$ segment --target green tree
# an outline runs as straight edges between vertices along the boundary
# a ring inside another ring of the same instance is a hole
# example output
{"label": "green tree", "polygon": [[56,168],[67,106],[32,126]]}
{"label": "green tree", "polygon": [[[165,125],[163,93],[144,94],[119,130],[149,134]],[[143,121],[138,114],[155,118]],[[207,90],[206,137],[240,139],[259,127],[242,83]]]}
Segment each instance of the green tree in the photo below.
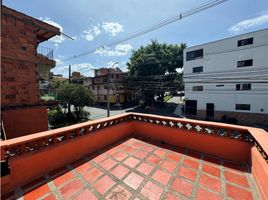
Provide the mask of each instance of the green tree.
{"label": "green tree", "polygon": [[175,44],[176,45],[170,44],[160,43],[155,40],[152,40],[151,43],[146,46],[141,46],[138,50],[134,50],[131,55],[130,60],[127,64],[129,72],[129,75],[143,76],[156,75],[163,75],[166,73],[176,73],[176,69],[183,67],[183,51],[186,47],[185,43],[179,44],[181,45]]}
{"label": "green tree", "polygon": [[[142,98],[150,103],[154,101],[154,96],[157,95],[161,99],[163,99],[164,93],[167,89],[169,84],[174,87],[178,87],[180,90],[182,86],[177,85],[182,84],[182,80],[181,76],[177,73],[176,69],[182,68],[183,64],[183,51],[186,47],[186,43],[176,44],[170,44],[160,43],[155,40],[152,40],[151,43],[146,46],[141,46],[138,50],[134,50],[127,65],[128,69],[129,80],[129,84],[133,87],[138,88],[143,91],[140,93],[144,96]],[[155,84],[153,88],[151,86],[160,78],[164,77],[165,73],[173,76],[166,76],[165,80],[161,80],[164,82]],[[134,78],[138,76],[140,78]],[[149,83],[146,85],[143,83]],[[160,85],[165,85],[161,87]],[[158,84],[159,86],[155,86]]]}
{"label": "green tree", "polygon": [[[73,105],[76,118],[77,121],[81,119],[83,114],[83,109],[85,106],[89,106],[92,105],[93,99],[91,94],[89,90],[81,85],[77,84],[71,84],[67,82],[61,84],[59,88],[58,95],[58,99],[60,103],[65,109],[67,108],[69,104],[72,105]],[[69,117],[71,113],[68,113]]]}

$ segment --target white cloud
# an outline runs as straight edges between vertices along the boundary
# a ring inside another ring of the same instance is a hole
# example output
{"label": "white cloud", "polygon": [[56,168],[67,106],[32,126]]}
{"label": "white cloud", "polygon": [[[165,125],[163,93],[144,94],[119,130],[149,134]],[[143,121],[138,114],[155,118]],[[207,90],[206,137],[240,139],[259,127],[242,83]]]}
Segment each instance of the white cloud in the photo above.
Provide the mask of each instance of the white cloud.
{"label": "white cloud", "polygon": [[258,26],[263,24],[268,23],[268,13],[266,10],[266,13],[264,13],[261,15],[257,17],[241,21],[236,24],[228,29],[228,31],[235,33],[238,33],[247,29],[251,28],[255,26]]}
{"label": "white cloud", "polygon": [[110,34],[112,36],[116,36],[118,33],[123,32],[123,26],[120,24],[116,22],[103,22],[102,25],[102,27],[106,33]]}
{"label": "white cloud", "polygon": [[102,56],[123,56],[128,54],[133,48],[130,44],[119,44],[113,49],[115,50],[110,50],[110,48],[108,47],[103,46],[103,47],[98,49],[98,50],[95,51],[95,54],[98,54]]}
{"label": "white cloud", "polygon": [[118,62],[111,61],[107,63],[107,67],[110,68],[115,68],[119,67],[119,66]]}
{"label": "white cloud", "polygon": [[[60,29],[60,32],[63,32],[63,27],[59,24],[55,22],[48,17],[41,17],[38,19],[42,20],[42,21],[54,26]],[[58,36],[59,35],[55,36],[53,38],[49,39],[49,41],[53,42],[55,47],[58,47],[65,39],[62,35]]]}
{"label": "white cloud", "polygon": [[98,25],[92,27],[87,30],[83,31],[83,35],[82,38],[83,36],[86,40],[90,41],[94,40],[94,38],[101,34],[101,31],[99,23]]}
{"label": "white cloud", "polygon": [[54,58],[55,62],[56,60],[56,65],[60,65],[64,63],[63,62],[60,58]]}
{"label": "white cloud", "polygon": [[101,24],[99,24],[92,26],[86,30],[83,31],[82,37],[89,41],[91,41],[95,39],[98,36],[104,32],[105,33],[109,34],[111,36],[116,36],[118,33],[123,32],[123,26],[120,24],[116,22],[104,22]]}

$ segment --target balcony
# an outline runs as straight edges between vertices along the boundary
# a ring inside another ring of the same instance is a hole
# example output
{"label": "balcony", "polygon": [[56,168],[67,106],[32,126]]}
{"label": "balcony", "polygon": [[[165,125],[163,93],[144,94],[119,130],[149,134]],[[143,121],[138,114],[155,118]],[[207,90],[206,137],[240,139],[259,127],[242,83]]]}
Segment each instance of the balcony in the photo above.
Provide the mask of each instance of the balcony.
{"label": "balcony", "polygon": [[53,49],[46,47],[40,46],[40,44],[37,48],[37,53],[38,65],[41,66],[49,67],[53,68],[55,65],[55,61],[53,59]]}
{"label": "balcony", "polygon": [[24,197],[25,199],[130,199],[180,199],[268,199],[267,187],[268,181],[268,135],[264,130],[255,128],[217,123],[133,113],[129,113],[108,118],[93,121],[4,141],[1,144],[2,166],[8,166],[1,178],[2,199],[8,199]]}

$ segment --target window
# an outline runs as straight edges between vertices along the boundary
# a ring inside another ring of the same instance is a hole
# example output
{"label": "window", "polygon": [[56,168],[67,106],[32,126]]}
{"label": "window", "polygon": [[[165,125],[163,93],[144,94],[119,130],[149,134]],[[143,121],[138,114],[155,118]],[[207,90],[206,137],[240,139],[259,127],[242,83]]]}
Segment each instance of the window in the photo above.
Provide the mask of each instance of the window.
{"label": "window", "polygon": [[105,94],[104,96],[104,100],[107,100],[107,96]]}
{"label": "window", "polygon": [[117,80],[119,77],[118,73],[116,76]]}
{"label": "window", "polygon": [[100,90],[100,86],[97,86],[97,90]]}
{"label": "window", "polygon": [[93,85],[92,87],[93,91],[95,89]]}
{"label": "window", "polygon": [[235,107],[236,110],[250,110],[250,104],[236,104]]}
{"label": "window", "polygon": [[253,64],[253,59],[248,59],[250,60],[245,60],[237,61],[237,67],[243,67],[252,66]]}
{"label": "window", "polygon": [[220,85],[216,85],[216,87],[224,87],[224,84],[218,84]]}
{"label": "window", "polygon": [[236,84],[236,90],[251,90],[251,84]]}
{"label": "window", "polygon": [[195,73],[203,72],[203,66],[198,66],[200,67],[193,67],[192,72]]}
{"label": "window", "polygon": [[238,47],[243,46],[244,46],[248,45],[253,44],[253,37],[245,39],[243,39],[238,41],[237,43]]}
{"label": "window", "polygon": [[193,86],[193,91],[203,91],[203,86]]}
{"label": "window", "polygon": [[191,51],[186,53],[186,60],[188,61],[192,60],[199,59],[203,58],[203,49],[198,49],[200,50]]}

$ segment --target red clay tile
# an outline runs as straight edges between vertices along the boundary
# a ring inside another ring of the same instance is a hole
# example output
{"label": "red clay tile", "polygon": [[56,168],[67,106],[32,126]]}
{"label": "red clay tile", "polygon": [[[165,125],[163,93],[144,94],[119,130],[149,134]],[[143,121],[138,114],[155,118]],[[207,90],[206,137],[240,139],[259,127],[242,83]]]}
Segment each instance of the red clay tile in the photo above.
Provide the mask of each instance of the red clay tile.
{"label": "red clay tile", "polygon": [[100,166],[107,170],[109,170],[117,164],[117,162],[109,158],[107,159],[103,162],[100,164]]}
{"label": "red clay tile", "polygon": [[193,184],[186,181],[180,178],[176,178],[173,183],[172,186],[173,189],[178,192],[188,197],[190,197],[192,193],[194,186]]}
{"label": "red clay tile", "polygon": [[172,173],[175,169],[177,164],[176,163],[165,160],[164,160],[162,164],[161,163],[161,168],[164,169],[165,169],[170,172]]}
{"label": "red clay tile", "polygon": [[108,198],[106,199],[115,200],[127,200],[132,196],[130,192],[126,189],[123,187],[119,185],[108,194]]}
{"label": "red clay tile", "polygon": [[159,148],[157,149],[152,153],[160,157],[164,157],[166,155],[166,151],[162,149]]}
{"label": "red clay tile", "polygon": [[201,188],[198,188],[196,196],[196,198],[194,199],[199,200],[205,200],[203,199],[208,200],[221,200],[221,197],[220,196],[208,191]]}
{"label": "red clay tile", "polygon": [[45,195],[45,194],[50,193],[50,190],[47,184],[45,184],[25,194],[24,195],[24,200],[28,200],[37,199]]}
{"label": "red clay tile", "polygon": [[183,165],[189,167],[193,168],[197,170],[199,166],[199,161],[194,160],[186,158],[185,158],[183,162]]}
{"label": "red clay tile", "polygon": [[96,163],[100,163],[106,159],[108,157],[104,154],[101,154],[99,155],[93,159],[91,160],[94,161]]}
{"label": "red clay tile", "polygon": [[149,153],[150,152],[154,150],[155,149],[151,146],[147,144],[145,146],[144,145],[142,149],[147,152]]}
{"label": "red clay tile", "polygon": [[104,153],[110,154],[108,155],[112,155],[116,153],[117,153],[117,149],[116,148],[112,148],[108,150]]}
{"label": "red clay tile", "polygon": [[211,156],[206,156],[208,155],[204,156],[204,160],[203,158],[204,161],[209,163],[212,164],[213,164],[219,167],[221,163],[222,162],[218,159]]}
{"label": "red clay tile", "polygon": [[211,175],[218,177],[220,177],[220,169],[213,166],[211,166],[207,164],[204,163],[202,167],[202,171]]}
{"label": "red clay tile", "polygon": [[136,167],[137,165],[140,161],[137,159],[133,157],[130,157],[126,159],[123,163],[127,165],[132,168]]}
{"label": "red clay tile", "polygon": [[163,188],[162,188],[155,184],[149,181],[145,185],[142,189],[140,193],[145,197],[150,200],[159,200],[163,192]]}
{"label": "red clay tile", "polygon": [[73,177],[74,179],[74,174],[73,176],[72,171],[71,173],[70,171],[54,179],[54,183],[56,186],[57,187],[58,187],[63,184],[72,179]]}
{"label": "red clay tile", "polygon": [[140,148],[144,146],[145,145],[141,142],[136,142],[131,145],[137,148]]}
{"label": "red clay tile", "polygon": [[124,150],[124,149],[128,147],[127,145],[122,143],[123,144],[121,144],[117,146],[116,145],[116,149]]}
{"label": "red clay tile", "polygon": [[174,195],[170,193],[168,193],[166,199],[167,200],[181,200],[181,198],[179,198],[179,197]]}
{"label": "red clay tile", "polygon": [[143,159],[147,156],[147,153],[145,151],[141,150],[137,152],[133,155],[138,158]]}
{"label": "red clay tile", "polygon": [[124,177],[129,171],[129,169],[121,165],[118,165],[118,166],[114,168],[111,172],[113,175],[120,179]]}
{"label": "red clay tile", "polygon": [[224,174],[227,181],[234,183],[241,186],[248,187],[249,187],[249,185],[247,179],[244,175],[233,173],[234,172],[225,171]]}
{"label": "red clay tile", "polygon": [[113,156],[116,160],[121,161],[125,159],[128,155],[126,153],[122,152],[119,152],[113,155]]}
{"label": "red clay tile", "polygon": [[126,152],[130,154],[133,154],[136,150],[136,149],[132,147],[128,147],[124,149],[124,152]]}
{"label": "red clay tile", "polygon": [[154,167],[145,163],[142,163],[138,168],[137,166],[137,170],[142,173],[146,175],[149,175],[151,171],[152,171]]}
{"label": "red clay tile", "polygon": [[174,161],[175,162],[179,162],[181,158],[181,156],[179,154],[175,153],[169,153],[167,156],[168,159]]}
{"label": "red clay tile", "polygon": [[158,169],[153,175],[152,178],[162,184],[165,185],[168,183],[171,177],[171,175],[163,171]]}
{"label": "red clay tile", "polygon": [[88,163],[83,163],[85,164],[82,164],[74,169],[78,172],[78,173],[83,174],[89,170],[92,166],[92,165]]}
{"label": "red clay tile", "polygon": [[60,189],[61,195],[62,195],[64,199],[70,198],[84,187],[82,183],[77,179],[74,180]]}
{"label": "red clay tile", "polygon": [[187,168],[182,166],[182,168],[181,166],[178,172],[178,175],[193,181],[195,181],[196,175],[197,175],[197,171],[191,170],[193,169]]}
{"label": "red clay tile", "polygon": [[235,200],[253,200],[253,197],[251,192],[247,190],[239,188],[235,186],[228,184],[226,184],[226,192],[228,197],[230,197]]}
{"label": "red clay tile", "polygon": [[132,173],[128,175],[126,179],[124,181],[125,185],[126,184],[135,190],[139,187],[142,182],[143,182],[144,178],[133,172]]}
{"label": "red clay tile", "polygon": [[74,200],[87,200],[85,199],[92,200],[97,200],[97,198],[92,192],[87,189],[85,190],[76,197],[75,196]]}
{"label": "red clay tile", "polygon": [[200,178],[199,184],[200,184],[208,188],[217,192],[220,192],[221,190],[221,183],[219,179],[213,178],[207,175],[203,174],[202,175],[201,173]]}
{"label": "red clay tile", "polygon": [[160,164],[158,163],[162,160],[160,158],[154,155],[150,155],[146,160],[148,162],[154,165]]}
{"label": "red clay tile", "polygon": [[96,168],[92,168],[92,169],[85,174],[84,173],[84,178],[91,184],[99,177],[103,174],[100,170]]}
{"label": "red clay tile", "polygon": [[43,200],[56,200],[56,198],[54,194],[51,194],[42,199]]}
{"label": "red clay tile", "polygon": [[104,195],[115,183],[109,176],[106,175],[103,177],[95,183],[94,187],[100,194]]}

